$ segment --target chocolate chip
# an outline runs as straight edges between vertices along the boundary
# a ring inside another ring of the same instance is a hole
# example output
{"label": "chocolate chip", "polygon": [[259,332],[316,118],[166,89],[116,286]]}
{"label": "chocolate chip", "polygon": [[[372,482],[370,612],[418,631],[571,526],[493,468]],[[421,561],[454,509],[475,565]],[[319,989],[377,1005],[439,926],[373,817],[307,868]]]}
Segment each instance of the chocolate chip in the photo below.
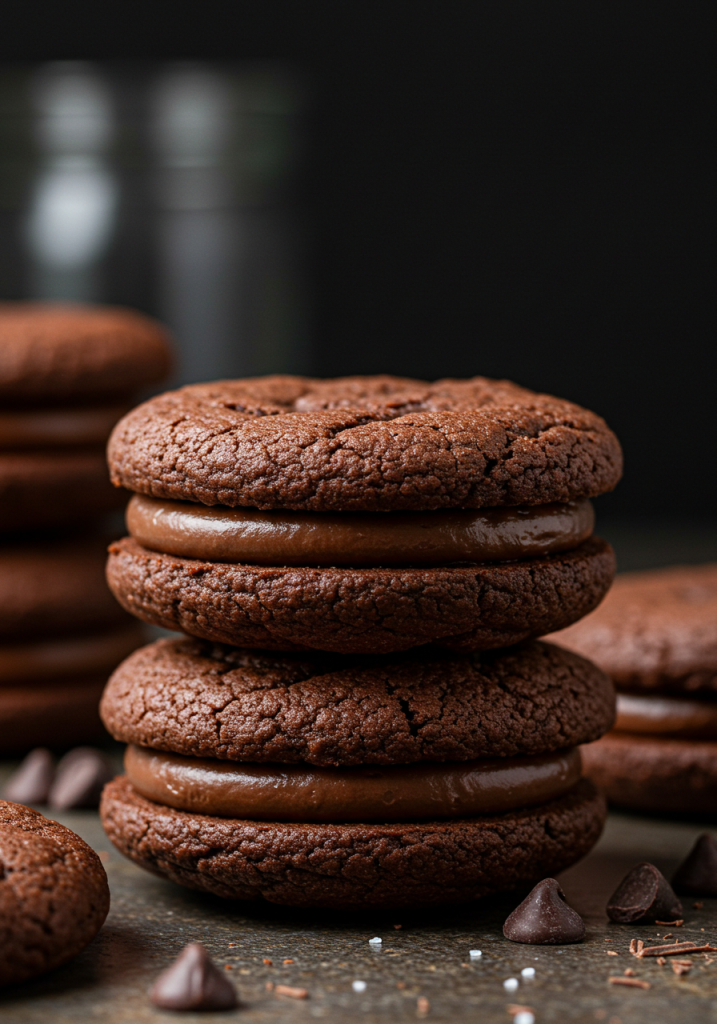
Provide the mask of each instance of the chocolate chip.
{"label": "chocolate chip", "polygon": [[197,942],[186,946],[172,965],[160,975],[150,990],[150,1000],[156,1006],[163,1009],[183,1011],[196,1010],[224,1010],[234,1008],[237,1004],[236,992],[232,983],[213,963],[204,947]]}
{"label": "chocolate chip", "polygon": [[682,905],[662,873],[652,864],[645,862],[639,864],[626,875],[609,901],[607,907],[607,915],[613,921],[624,924],[663,921],[673,921],[681,916],[683,911]]}
{"label": "chocolate chip", "polygon": [[691,851],[678,868],[672,880],[672,885],[675,891],[684,895],[703,896],[717,896],[717,843],[713,837],[707,834],[700,835]]}
{"label": "chocolate chip", "polygon": [[3,798],[16,803],[25,804],[44,804],[47,799],[55,773],[54,759],[49,751],[43,748],[36,748],[28,754],[8,781],[3,791]]}
{"label": "chocolate chip", "polygon": [[583,941],[585,934],[585,926],[580,916],[567,904],[565,896],[556,879],[548,878],[538,883],[522,903],[509,915],[503,927],[503,935],[511,941],[532,944],[564,944]]}
{"label": "chocolate chip", "polygon": [[54,809],[61,810],[73,808],[96,808],[104,785],[112,779],[115,774],[107,757],[100,751],[87,747],[79,747],[72,750],[60,760],[48,797],[48,804]]}

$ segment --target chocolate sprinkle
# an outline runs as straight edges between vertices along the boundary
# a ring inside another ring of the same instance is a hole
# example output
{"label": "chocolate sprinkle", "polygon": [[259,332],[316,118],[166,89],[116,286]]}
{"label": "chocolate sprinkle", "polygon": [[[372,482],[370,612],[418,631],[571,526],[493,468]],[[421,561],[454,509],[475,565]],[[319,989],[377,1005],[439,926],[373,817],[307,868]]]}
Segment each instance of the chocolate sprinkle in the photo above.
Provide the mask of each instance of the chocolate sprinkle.
{"label": "chocolate sprinkle", "polygon": [[4,799],[21,804],[45,804],[55,775],[54,760],[49,750],[42,748],[36,748],[28,754],[7,782],[2,794]]}
{"label": "chocolate sprinkle", "polygon": [[713,837],[708,834],[700,835],[691,851],[675,872],[672,882],[675,891],[684,895],[717,897],[717,843]]}
{"label": "chocolate sprinkle", "polygon": [[548,878],[537,884],[523,902],[509,915],[503,927],[503,935],[511,941],[529,944],[563,944],[581,942],[585,936],[585,926],[579,915],[567,904],[565,896],[556,879]]}
{"label": "chocolate sprinkle", "polygon": [[215,966],[204,947],[197,942],[186,946],[172,965],[160,975],[150,990],[150,1001],[159,1008],[178,1011],[200,1010],[204,1011],[233,1009],[237,1004],[236,990],[230,980]]}
{"label": "chocolate sprinkle", "polygon": [[73,808],[97,808],[103,787],[115,774],[109,761],[103,753],[90,747],[79,747],[72,750],[60,760],[48,797],[48,803],[53,809],[62,810]]}
{"label": "chocolate sprinkle", "polygon": [[654,922],[658,919],[663,920],[674,920],[682,915],[682,905],[669,884],[660,871],[653,864],[642,862],[632,869],[620,884],[607,904],[607,915],[613,921],[624,924]]}

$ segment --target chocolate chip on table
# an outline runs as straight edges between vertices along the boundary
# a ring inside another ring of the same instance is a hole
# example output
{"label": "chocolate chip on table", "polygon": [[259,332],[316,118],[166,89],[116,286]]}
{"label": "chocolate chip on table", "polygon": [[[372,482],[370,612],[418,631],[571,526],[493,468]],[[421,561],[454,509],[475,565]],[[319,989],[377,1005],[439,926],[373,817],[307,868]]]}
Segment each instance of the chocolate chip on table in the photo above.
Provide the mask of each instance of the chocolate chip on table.
{"label": "chocolate chip on table", "polygon": [[159,1008],[178,1011],[200,1010],[204,1011],[233,1009],[237,1004],[236,990],[230,980],[215,966],[205,948],[200,943],[193,943],[186,946],[172,965],[160,975],[150,990],[150,1001]]}
{"label": "chocolate chip on table", "polygon": [[20,804],[45,804],[55,775],[54,760],[50,751],[44,748],[36,748],[28,754],[7,782],[2,795],[5,800]]}
{"label": "chocolate chip on table", "polygon": [[580,916],[567,904],[565,896],[556,879],[548,878],[537,884],[523,902],[509,915],[503,927],[503,935],[511,941],[532,944],[564,944],[583,941],[585,934],[585,926]]}
{"label": "chocolate chip on table", "polygon": [[104,785],[114,777],[115,773],[108,759],[101,751],[88,747],[79,747],[72,750],[61,759],[57,766],[55,777],[48,795],[48,805],[54,809],[61,810],[76,808],[96,808]]}
{"label": "chocolate chip on table", "polygon": [[682,904],[661,872],[652,864],[644,862],[639,864],[627,874],[607,904],[607,916],[615,922],[625,924],[665,921],[672,921],[681,917],[683,911]]}
{"label": "chocolate chip on table", "polygon": [[683,895],[698,896],[717,896],[717,841],[708,834],[701,834],[689,854],[676,870],[672,880],[672,885],[675,891]]}

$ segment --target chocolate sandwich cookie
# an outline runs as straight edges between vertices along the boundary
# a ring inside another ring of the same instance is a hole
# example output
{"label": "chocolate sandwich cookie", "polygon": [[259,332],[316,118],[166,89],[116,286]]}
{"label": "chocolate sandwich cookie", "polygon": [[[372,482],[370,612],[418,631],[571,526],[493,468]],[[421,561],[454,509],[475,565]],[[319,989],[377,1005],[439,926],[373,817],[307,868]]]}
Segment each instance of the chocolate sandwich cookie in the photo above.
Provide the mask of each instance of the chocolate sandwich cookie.
{"label": "chocolate sandwich cookie", "polygon": [[135,652],[112,674],[100,710],[107,729],[119,741],[190,757],[226,759],[239,762],[298,764],[317,766],[405,765],[417,762],[467,761],[478,758],[513,758],[556,753],[596,739],[614,724],[614,693],[611,681],[588,661],[554,646],[538,642],[508,650],[455,655],[430,649],[386,657],[282,654],[245,650],[193,639],[159,640]]}
{"label": "chocolate sandwich cookie", "polygon": [[402,823],[310,824],[241,820],[187,812],[163,805],[139,795],[126,778],[119,778],[105,787],[100,812],[105,829],[112,842],[133,861],[186,887],[208,891],[229,899],[263,900],[286,905],[356,909],[368,907],[415,907],[472,900],[492,892],[523,886],[560,871],[588,852],[599,836],[605,817],[604,801],[585,779],[561,796],[532,808],[460,819]]}
{"label": "chocolate sandwich cookie", "polygon": [[127,497],[110,486],[103,449],[114,424],[131,404],[131,395],[166,376],[171,363],[168,338],[160,325],[130,310],[93,307],[4,303],[0,305],[0,475],[0,531],[16,531],[41,526],[71,526],[121,507]]}
{"label": "chocolate sandwich cookie", "polygon": [[107,588],[105,576],[107,542],[101,537],[85,539],[58,537],[51,540],[0,545],[0,641],[39,636],[46,637],[71,631],[80,633],[110,625],[126,623],[130,620]]}
{"label": "chocolate sandwich cookie", "polygon": [[594,516],[588,499],[614,486],[622,470],[618,441],[600,418],[576,406],[511,384],[483,379],[427,383],[391,377],[345,378],[328,382],[287,376],[189,386],[157,397],[129,413],[113,431],[108,450],[113,482],[135,491],[126,519],[131,537],[111,547],[107,578],[121,604],[145,621],[215,641],[276,650],[318,649],[342,653],[386,653],[435,642],[467,651],[505,646],[560,628],[596,607],[615,573],[611,548],[592,536]]}
{"label": "chocolate sandwich cookie", "polygon": [[7,640],[0,644],[0,747],[5,754],[18,753],[38,745],[60,747],[93,740],[104,734],[98,711],[98,703],[109,674],[120,661],[141,644],[144,638],[142,628],[130,621],[81,635],[71,633],[38,639],[28,637],[12,643]]}
{"label": "chocolate sandwich cookie", "polygon": [[483,565],[419,568],[276,568],[189,559],[147,550],[130,537],[111,545],[106,575],[112,591],[126,610],[147,623],[228,644],[278,650],[317,649],[342,653],[388,653],[430,643],[463,650],[504,647],[554,630],[593,609],[609,587],[615,568],[613,550],[599,538],[591,538],[571,551],[526,561]]}
{"label": "chocolate sandwich cookie", "polygon": [[67,828],[22,805],[0,800],[0,860],[3,870],[0,886],[0,932],[4,936],[0,948],[0,985],[19,983],[66,963],[90,942],[100,929],[108,913],[110,900],[106,874],[98,856],[82,839]]}
{"label": "chocolate sandwich cookie", "polygon": [[587,618],[553,637],[557,642],[594,660],[613,678],[618,689],[618,710],[615,731],[585,749],[586,770],[614,803],[631,808],[658,811],[713,813],[717,802],[717,565],[672,568],[620,575],[602,605]]}
{"label": "chocolate sandwich cookie", "polygon": [[84,402],[132,394],[162,379],[170,371],[171,359],[168,335],[158,323],[129,309],[45,303],[1,303],[0,308],[0,398],[15,405],[46,407],[51,402],[64,404],[74,401],[82,408]]}

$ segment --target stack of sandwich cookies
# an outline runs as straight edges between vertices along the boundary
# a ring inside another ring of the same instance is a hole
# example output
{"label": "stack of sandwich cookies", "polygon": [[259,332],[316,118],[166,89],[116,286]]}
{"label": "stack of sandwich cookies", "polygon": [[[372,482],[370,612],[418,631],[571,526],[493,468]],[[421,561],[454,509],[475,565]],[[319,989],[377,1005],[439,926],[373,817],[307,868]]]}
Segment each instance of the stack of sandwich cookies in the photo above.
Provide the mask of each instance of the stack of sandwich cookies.
{"label": "stack of sandwich cookies", "polygon": [[717,805],[717,564],[620,574],[604,603],[587,618],[555,636],[555,641],[596,661],[613,679],[618,690],[615,730],[583,750],[586,772],[615,805],[646,811],[713,814]]}
{"label": "stack of sandwich cookies", "polygon": [[168,374],[171,353],[166,335],[157,323],[129,310],[106,308],[0,303],[0,398],[3,408],[0,418],[0,531],[20,531],[38,527],[75,526],[122,505],[122,497],[109,485],[103,449],[114,424],[131,404],[131,397]]}
{"label": "stack of sandwich cookies", "polygon": [[167,338],[158,324],[130,311],[101,308],[7,303],[0,305],[0,552],[0,749],[11,754],[38,744],[61,746],[91,739],[103,731],[96,708],[103,684],[116,664],[142,641],[139,628],[117,605],[104,580],[105,515],[123,504],[127,497],[110,485],[104,454],[107,437],[137,391],[165,376],[171,361]]}
{"label": "stack of sandwich cookies", "polygon": [[592,535],[591,497],[615,485],[620,473],[620,446],[601,419],[575,406],[499,381],[426,383],[390,378],[356,378],[340,381],[270,378],[189,387],[145,403],[119,423],[108,447],[113,480],[136,491],[127,515],[131,537],[111,547],[107,578],[126,609],[152,623],[182,630],[197,639],[160,642],[133,655],[112,677],[103,700],[102,717],[113,736],[127,742],[126,775],[106,787],[101,812],[110,839],[133,860],[183,884],[236,898],[323,906],[416,905],[462,900],[521,885],[560,870],[589,851],[603,827],[604,802],[581,776],[577,746],[606,732],[614,717],[611,682],[590,662],[535,642],[504,650],[585,614],[601,600],[615,572],[611,548]]}
{"label": "stack of sandwich cookies", "polygon": [[101,539],[58,538],[48,543],[3,544],[0,548],[0,748],[6,754],[18,753],[35,745],[58,746],[87,741],[103,733],[97,705],[109,674],[123,658],[143,642],[143,630],[116,602],[103,579],[107,543]]}

